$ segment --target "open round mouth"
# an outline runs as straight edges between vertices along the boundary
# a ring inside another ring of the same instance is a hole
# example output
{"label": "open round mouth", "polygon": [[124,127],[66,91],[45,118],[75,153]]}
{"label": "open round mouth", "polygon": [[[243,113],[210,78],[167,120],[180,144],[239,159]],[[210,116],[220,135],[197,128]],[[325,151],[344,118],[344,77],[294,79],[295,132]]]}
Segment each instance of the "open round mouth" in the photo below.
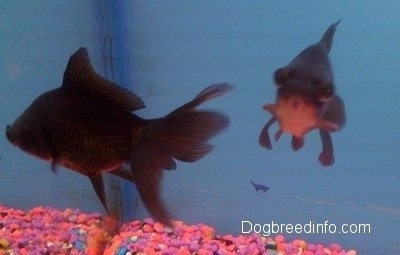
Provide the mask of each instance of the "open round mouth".
{"label": "open round mouth", "polygon": [[8,140],[12,143],[13,143],[13,139],[14,140],[12,135],[11,132],[11,125],[7,125],[6,127],[6,131],[5,133]]}

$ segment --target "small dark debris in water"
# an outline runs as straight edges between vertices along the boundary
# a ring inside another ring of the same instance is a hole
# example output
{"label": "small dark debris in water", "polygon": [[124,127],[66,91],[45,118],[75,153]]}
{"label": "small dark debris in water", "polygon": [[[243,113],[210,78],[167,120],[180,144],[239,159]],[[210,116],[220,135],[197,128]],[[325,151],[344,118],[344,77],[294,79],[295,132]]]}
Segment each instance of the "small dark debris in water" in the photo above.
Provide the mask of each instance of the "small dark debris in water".
{"label": "small dark debris in water", "polygon": [[261,184],[257,184],[250,180],[250,182],[253,186],[255,188],[256,192],[265,192],[270,189],[269,188],[269,187],[266,186]]}

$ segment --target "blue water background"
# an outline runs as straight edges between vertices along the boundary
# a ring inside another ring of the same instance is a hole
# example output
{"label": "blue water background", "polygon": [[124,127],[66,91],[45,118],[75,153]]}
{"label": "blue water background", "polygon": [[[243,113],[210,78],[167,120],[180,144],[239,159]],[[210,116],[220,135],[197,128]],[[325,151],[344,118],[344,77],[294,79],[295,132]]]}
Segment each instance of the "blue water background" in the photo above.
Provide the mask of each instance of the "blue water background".
{"label": "blue water background", "polygon": [[[301,224],[309,222],[343,224],[371,223],[371,234],[284,234],[288,238],[301,238],[311,242],[338,242],[347,249],[354,248],[361,254],[396,254],[399,250],[400,209],[399,88],[398,67],[400,63],[399,1],[215,1],[128,1],[125,11],[128,33],[125,39],[128,46],[126,54],[131,69],[129,86],[145,101],[147,108],[136,112],[143,117],[150,118],[162,116],[193,97],[207,85],[217,82],[229,82],[237,86],[234,92],[206,104],[203,108],[220,110],[231,117],[230,129],[213,139],[216,148],[209,156],[194,164],[179,163],[177,170],[164,173],[163,188],[165,201],[174,216],[188,223],[203,222],[214,226],[218,233],[240,234],[242,219],[262,224],[271,222]],[[88,47],[95,69],[104,74],[100,42],[104,39],[98,32],[97,16],[93,1],[16,1],[2,1],[0,12],[0,103],[0,128],[11,122],[40,94],[59,85],[68,57],[80,46]],[[276,93],[271,74],[278,68],[287,64],[298,52],[320,39],[327,26],[341,18],[330,55],[338,93],[345,101],[348,120],[344,130],[332,135],[336,159],[334,166],[327,168],[320,166],[317,159],[321,146],[317,131],[310,133],[302,150],[293,153],[290,146],[290,137],[286,135],[268,151],[260,147],[257,140],[261,128],[270,116],[260,108],[264,103],[273,102]],[[4,135],[0,137],[0,169],[3,182],[0,188],[0,204],[26,209],[38,205],[51,205],[58,208],[77,207],[85,211],[102,211],[87,178],[63,169],[55,176],[47,164],[23,153],[8,143]],[[250,178],[271,188],[265,193],[256,193],[249,182]],[[147,213],[139,202],[138,217],[147,217]]]}

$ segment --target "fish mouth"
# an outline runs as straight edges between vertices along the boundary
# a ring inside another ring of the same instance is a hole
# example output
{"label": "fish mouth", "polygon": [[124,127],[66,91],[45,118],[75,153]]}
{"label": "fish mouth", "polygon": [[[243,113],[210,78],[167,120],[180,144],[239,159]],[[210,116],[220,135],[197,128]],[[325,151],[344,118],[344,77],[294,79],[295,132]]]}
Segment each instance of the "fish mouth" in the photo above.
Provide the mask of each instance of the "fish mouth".
{"label": "fish mouth", "polygon": [[5,133],[8,140],[12,143],[14,142],[13,135],[12,137],[11,130],[11,125],[7,125],[6,127],[6,131]]}

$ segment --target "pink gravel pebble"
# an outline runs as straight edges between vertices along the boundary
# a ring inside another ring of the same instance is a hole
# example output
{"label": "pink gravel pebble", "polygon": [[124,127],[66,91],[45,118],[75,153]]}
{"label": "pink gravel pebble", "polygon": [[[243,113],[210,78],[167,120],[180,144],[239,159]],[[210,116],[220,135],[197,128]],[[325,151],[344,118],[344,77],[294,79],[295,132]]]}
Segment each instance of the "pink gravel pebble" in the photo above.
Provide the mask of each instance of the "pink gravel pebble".
{"label": "pink gravel pebble", "polygon": [[339,252],[343,249],[342,248],[339,244],[333,243],[328,246],[331,251]]}
{"label": "pink gravel pebble", "polygon": [[280,235],[275,236],[275,241],[279,243],[282,242],[284,242],[285,241],[284,236],[279,234]]}

